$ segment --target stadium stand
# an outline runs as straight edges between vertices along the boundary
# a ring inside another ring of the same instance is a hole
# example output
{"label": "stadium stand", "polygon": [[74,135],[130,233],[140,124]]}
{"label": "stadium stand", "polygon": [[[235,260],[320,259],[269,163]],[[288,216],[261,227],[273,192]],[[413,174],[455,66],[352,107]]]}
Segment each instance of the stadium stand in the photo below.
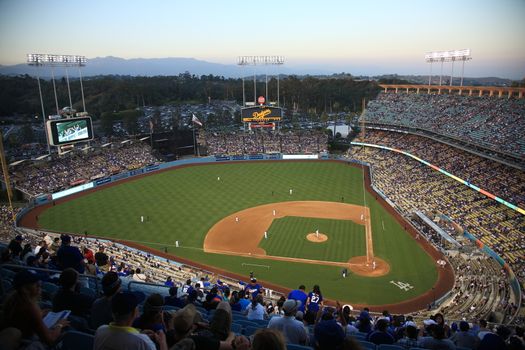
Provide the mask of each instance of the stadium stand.
{"label": "stadium stand", "polygon": [[418,128],[453,137],[494,150],[499,150],[516,155],[522,159],[525,155],[525,141],[522,137],[525,133],[525,125],[523,121],[525,117],[525,99],[507,99],[492,97],[474,97],[449,94],[445,95],[423,94],[381,93],[376,100],[370,101],[367,108],[366,120],[370,122]]}
{"label": "stadium stand", "polygon": [[159,163],[158,159],[153,155],[149,146],[141,142],[115,142],[112,147],[93,147],[86,151],[81,150],[63,155],[54,154],[40,161],[29,161],[10,167],[10,176],[16,188],[32,196],[44,193],[53,193],[74,185],[78,185],[93,179],[101,178],[127,170],[138,169],[150,164]]}
{"label": "stadium stand", "polygon": [[216,132],[202,132],[200,136],[201,138],[201,144],[206,144],[209,155],[241,155],[271,153],[296,154],[315,154],[328,151],[328,137],[326,132],[318,130],[306,130],[279,132],[275,132],[264,130],[252,133]]}
{"label": "stadium stand", "polygon": [[[446,247],[443,238],[434,232],[413,214],[418,211],[424,212],[430,218],[434,219],[441,214],[445,214],[493,249],[510,264],[520,280],[523,281],[523,261],[525,243],[523,239],[524,223],[522,215],[478,193],[410,158],[394,152],[372,148],[353,147],[349,152],[349,157],[370,164],[374,186],[395,204],[397,209],[429,240],[439,247]],[[483,188],[498,189],[497,185],[500,181],[509,185],[502,194],[521,204],[523,199],[522,184],[525,177],[523,172],[501,164],[494,164],[493,167],[499,168],[500,173],[492,173],[487,160],[424,137],[399,132],[380,130],[367,130],[364,142],[405,150],[453,173],[455,169],[475,184]],[[475,314],[490,311],[500,310],[508,315],[514,315],[517,301],[511,298],[504,271],[490,259],[482,257],[474,253],[463,239],[464,246],[460,248],[465,254],[456,252],[449,256],[460,256],[464,260],[451,259],[458,272],[456,286],[451,298],[463,298],[456,308],[444,308],[453,318],[464,314]],[[471,266],[479,266],[475,274],[464,276],[462,272],[469,271]],[[488,177],[479,167],[496,176],[496,180],[487,181]],[[448,228],[449,233],[461,241],[461,236],[455,230]],[[465,266],[469,266],[469,270],[464,270]]]}

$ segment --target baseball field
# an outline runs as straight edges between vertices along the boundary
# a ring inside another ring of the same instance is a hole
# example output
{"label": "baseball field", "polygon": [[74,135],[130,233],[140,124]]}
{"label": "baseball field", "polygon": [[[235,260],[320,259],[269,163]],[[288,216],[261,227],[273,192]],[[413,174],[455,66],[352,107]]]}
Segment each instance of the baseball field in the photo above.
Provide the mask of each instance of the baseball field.
{"label": "baseball field", "polygon": [[[158,250],[211,267],[246,276],[252,271],[262,284],[293,289],[303,283],[309,290],[318,283],[325,298],[343,301],[356,305],[387,306],[399,304],[419,307],[443,291],[439,281],[443,273],[436,265],[429,247],[405,230],[403,223],[371,192],[365,190],[363,170],[342,162],[318,161],[260,162],[217,163],[182,167],[99,188],[86,194],[62,199],[54,205],[49,205],[38,212],[38,226],[50,230],[93,235],[123,240]],[[343,278],[341,271],[348,267],[348,276]]]}

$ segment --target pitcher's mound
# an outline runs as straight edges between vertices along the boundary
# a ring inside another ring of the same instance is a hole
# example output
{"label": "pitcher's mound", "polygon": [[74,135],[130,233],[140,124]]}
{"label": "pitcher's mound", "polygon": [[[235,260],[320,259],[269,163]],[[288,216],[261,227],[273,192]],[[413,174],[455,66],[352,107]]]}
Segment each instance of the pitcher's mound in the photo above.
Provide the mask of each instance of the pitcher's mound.
{"label": "pitcher's mound", "polygon": [[324,234],[320,233],[318,235],[315,233],[309,233],[306,237],[308,241],[316,243],[319,243],[324,242],[328,240],[328,236]]}
{"label": "pitcher's mound", "polygon": [[366,256],[358,256],[352,258],[348,261],[349,265],[349,269],[354,273],[358,275],[369,277],[378,277],[383,276],[389,273],[390,267],[388,263],[384,260],[377,257],[374,258],[375,264],[375,269],[372,262],[367,264]]}

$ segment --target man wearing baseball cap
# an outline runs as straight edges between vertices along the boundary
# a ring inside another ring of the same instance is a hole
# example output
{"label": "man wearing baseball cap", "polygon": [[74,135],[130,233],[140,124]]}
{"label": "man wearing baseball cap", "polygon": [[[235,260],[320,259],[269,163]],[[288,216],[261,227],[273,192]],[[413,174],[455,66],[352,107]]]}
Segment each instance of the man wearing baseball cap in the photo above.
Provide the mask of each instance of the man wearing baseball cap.
{"label": "man wearing baseball cap", "polygon": [[284,317],[274,317],[269,321],[268,328],[281,331],[284,335],[287,343],[303,345],[306,345],[307,339],[307,335],[303,323],[295,319],[296,314],[301,305],[301,301],[289,299],[284,302],[282,309],[284,312]]}

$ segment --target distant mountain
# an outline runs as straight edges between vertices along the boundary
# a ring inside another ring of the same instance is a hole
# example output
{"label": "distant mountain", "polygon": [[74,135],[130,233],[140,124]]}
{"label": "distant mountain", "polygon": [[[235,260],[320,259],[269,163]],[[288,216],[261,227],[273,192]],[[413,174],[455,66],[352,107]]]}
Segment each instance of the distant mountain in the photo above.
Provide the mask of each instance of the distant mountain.
{"label": "distant mountain", "polygon": [[[254,72],[253,67],[241,67],[234,64],[222,64],[204,61],[193,58],[172,57],[168,58],[154,58],[146,59],[142,58],[126,59],[111,56],[88,59],[87,65],[81,71],[83,77],[106,75],[139,76],[169,76],[178,75],[185,72],[198,76],[211,74],[217,76],[223,76],[228,78],[251,77]],[[333,69],[323,69],[307,67],[292,67],[286,65],[282,66],[257,67],[257,73],[259,77],[265,74],[274,75],[279,74],[286,75],[311,76],[333,78],[345,78],[349,75]],[[48,66],[38,68],[25,64],[10,65],[0,65],[0,75],[22,75],[27,74],[33,76],[39,75],[44,78],[51,78],[51,70]],[[353,76],[357,79],[372,80],[386,79],[390,81],[403,80],[418,84],[428,84],[428,76],[418,75],[405,75],[390,74],[377,76]],[[493,77],[474,78],[464,77],[464,85],[511,86],[512,80]],[[61,68],[55,68],[55,76],[59,78],[65,75],[65,70]],[[78,69],[70,68],[67,73],[72,77],[78,77]],[[432,84],[439,84],[439,77],[434,74]],[[454,85],[459,85],[459,78],[454,76]],[[443,76],[444,84],[448,84],[448,76]]]}
{"label": "distant mountain", "polygon": [[[86,66],[82,68],[82,76],[113,75],[148,76],[166,76],[177,75],[186,72],[196,75],[207,75],[211,74],[217,76],[234,77],[249,76],[253,74],[253,70],[248,68],[243,68],[236,65],[229,65],[209,62],[192,58],[182,58],[178,57],[145,59],[141,58],[131,59],[125,59],[117,57],[108,56],[89,59]],[[0,75],[19,75],[28,74],[32,76],[39,75],[46,78],[51,76],[51,70],[48,66],[39,69],[25,64],[18,64],[10,66],[0,66]],[[284,67],[268,67],[268,74],[331,74],[334,72],[319,70],[294,70]],[[66,71],[62,68],[55,68],[55,77],[64,76]],[[74,68],[70,68],[67,73],[73,77],[78,77],[78,69]],[[262,68],[257,74],[262,74]]]}

